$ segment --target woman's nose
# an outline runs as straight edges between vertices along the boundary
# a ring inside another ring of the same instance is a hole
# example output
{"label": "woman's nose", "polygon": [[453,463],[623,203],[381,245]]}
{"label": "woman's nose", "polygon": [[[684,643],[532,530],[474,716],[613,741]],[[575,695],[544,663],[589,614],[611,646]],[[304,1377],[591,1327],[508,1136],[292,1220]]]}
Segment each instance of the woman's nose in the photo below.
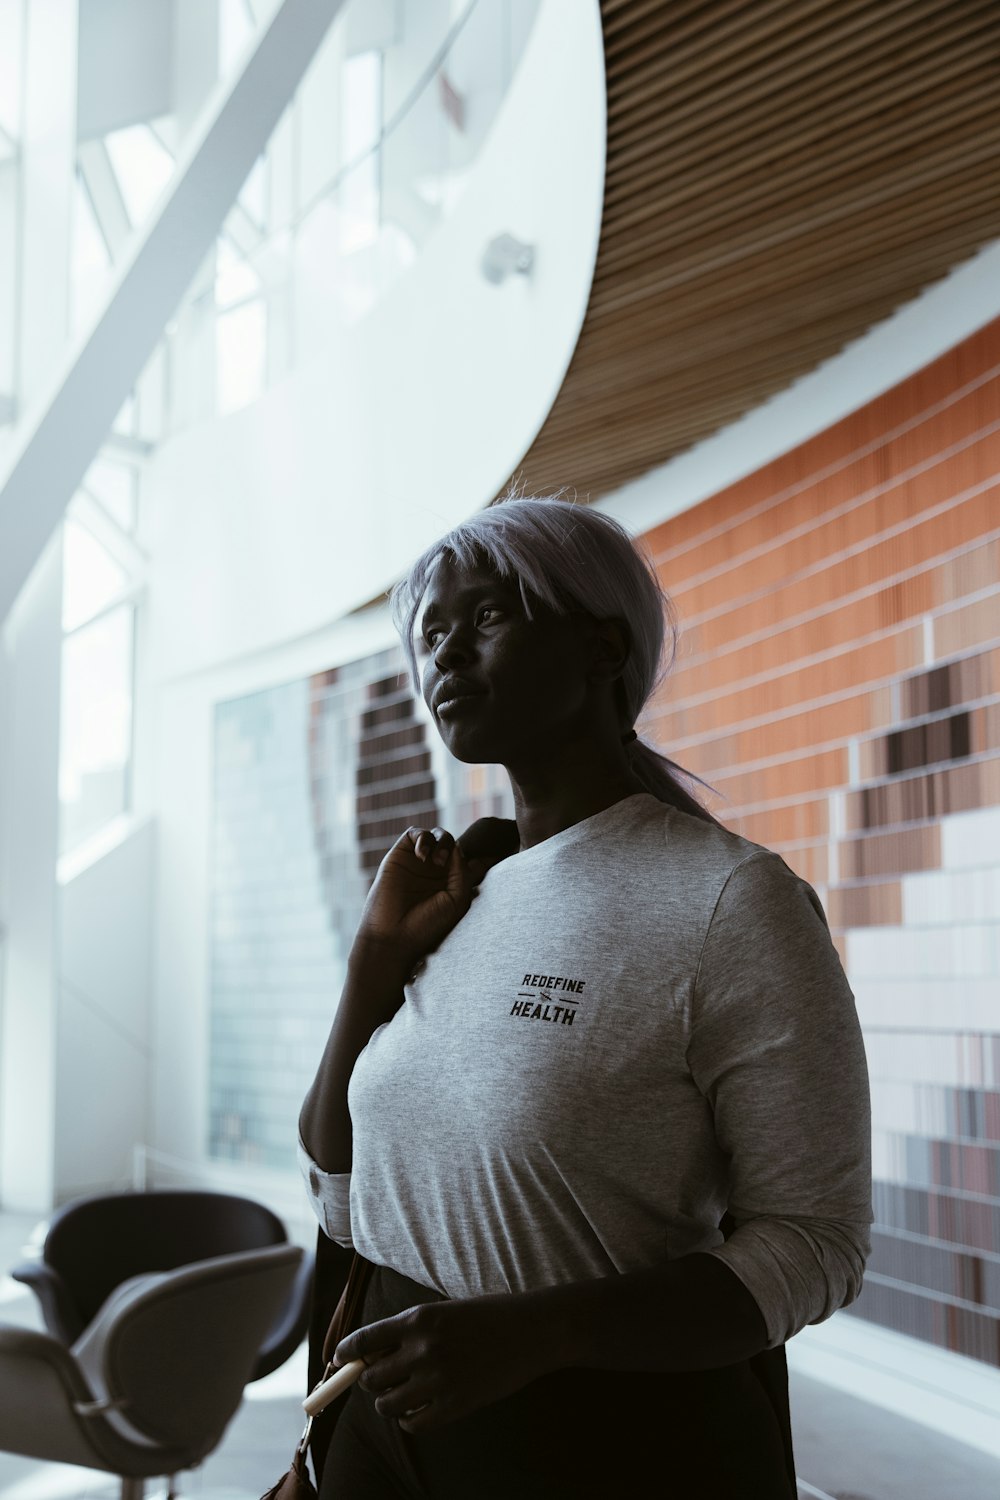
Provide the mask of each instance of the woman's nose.
{"label": "woman's nose", "polygon": [[449,665],[469,659],[473,651],[467,633],[458,626],[444,635],[434,651],[435,664],[440,671],[446,671]]}

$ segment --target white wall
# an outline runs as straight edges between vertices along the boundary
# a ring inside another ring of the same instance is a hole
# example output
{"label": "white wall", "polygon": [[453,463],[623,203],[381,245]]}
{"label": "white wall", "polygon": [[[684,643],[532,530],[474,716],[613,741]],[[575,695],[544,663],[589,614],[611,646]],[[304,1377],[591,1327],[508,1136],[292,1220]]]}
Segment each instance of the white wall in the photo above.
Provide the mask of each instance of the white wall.
{"label": "white wall", "polygon": [[61,872],[58,906],[58,998],[54,1154],[55,1198],[59,1201],[132,1181],[132,1146],[147,1142],[150,1087],[150,935],[154,905],[155,824],[119,819],[120,832],[102,855],[67,877]]}
{"label": "white wall", "polygon": [[[404,565],[436,535],[489,498],[528,448],[560,388],[588,302],[601,218],[605,135],[603,57],[598,6],[571,0],[545,0],[513,83],[456,213],[430,241],[413,267],[364,321],[248,409],[179,435],[160,449],[143,492],[156,571],[150,613],[156,676],[162,682],[314,631],[390,584]],[[505,229],[537,246],[536,271],[495,288],[483,279],[477,266],[487,240]]]}

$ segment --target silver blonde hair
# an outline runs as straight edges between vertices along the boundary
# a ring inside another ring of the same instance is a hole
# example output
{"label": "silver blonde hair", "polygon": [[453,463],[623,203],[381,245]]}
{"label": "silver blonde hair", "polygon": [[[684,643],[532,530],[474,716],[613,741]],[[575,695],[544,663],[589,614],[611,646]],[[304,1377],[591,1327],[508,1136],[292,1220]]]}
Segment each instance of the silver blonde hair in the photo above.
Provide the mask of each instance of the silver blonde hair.
{"label": "silver blonde hair", "polygon": [[[675,608],[662,586],[652,562],[619,522],[585,505],[557,498],[535,498],[510,495],[471,516],[428,547],[389,593],[390,609],[408,661],[414,692],[422,694],[414,640],[415,621],[433,568],[445,553],[466,569],[486,563],[503,580],[517,582],[527,618],[532,619],[532,601],[562,615],[578,609],[598,620],[618,617],[627,625],[630,641],[629,661],[617,685],[622,733],[631,728],[647,700],[671,670],[679,633]],[[633,774],[660,800],[714,824],[718,821],[694,795],[693,786],[707,784],[638,738],[625,746]]]}

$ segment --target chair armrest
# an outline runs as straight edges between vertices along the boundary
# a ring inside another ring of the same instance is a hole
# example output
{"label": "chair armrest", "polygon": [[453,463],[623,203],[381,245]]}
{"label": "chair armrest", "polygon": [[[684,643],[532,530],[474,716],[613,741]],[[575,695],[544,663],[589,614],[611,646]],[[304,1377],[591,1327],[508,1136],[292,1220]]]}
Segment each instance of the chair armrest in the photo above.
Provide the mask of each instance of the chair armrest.
{"label": "chair armrest", "polygon": [[81,1334],[83,1325],[65,1281],[55,1269],[42,1260],[22,1262],[7,1273],[15,1280],[30,1287],[38,1299],[46,1328],[55,1337],[68,1347]]}
{"label": "chair armrest", "polygon": [[291,1290],[279,1315],[262,1344],[249,1379],[256,1382],[282,1365],[295,1351],[306,1337],[310,1318],[312,1286],[315,1267],[315,1255],[310,1251],[305,1251]]}
{"label": "chair armrest", "polygon": [[51,1367],[72,1399],[87,1402],[94,1400],[94,1395],[72,1354],[60,1340],[47,1333],[12,1325],[0,1325],[0,1365],[10,1368],[15,1360],[37,1359]]}
{"label": "chair armrest", "polygon": [[0,1327],[0,1451],[94,1467],[107,1466],[95,1455],[86,1435],[87,1419],[79,1409],[94,1401],[94,1395],[70,1351],[55,1337],[37,1331],[4,1325]]}

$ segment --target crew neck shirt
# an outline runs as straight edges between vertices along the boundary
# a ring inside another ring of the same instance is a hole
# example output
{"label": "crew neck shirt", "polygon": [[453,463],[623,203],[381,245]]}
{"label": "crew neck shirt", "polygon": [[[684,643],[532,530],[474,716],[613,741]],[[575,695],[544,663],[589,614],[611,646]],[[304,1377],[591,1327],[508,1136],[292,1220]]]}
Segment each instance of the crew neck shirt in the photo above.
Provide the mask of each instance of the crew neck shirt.
{"label": "crew neck shirt", "polygon": [[[299,1143],[301,1165],[316,1215],[330,1238],[450,1298],[526,1290],[644,1269],[699,1251],[722,1258],[753,1295],[767,1324],[769,1348],[852,1301],[860,1290],[872,1219],[868,1079],[855,1004],[815,891],[775,852],[638,792],[505,859],[488,872],[469,911],[409,980],[398,1013],[375,1030],[355,1065],[347,1094],[353,1129],[352,1173],[327,1174]],[[727,1207],[737,1228],[725,1243],[718,1224]]]}

